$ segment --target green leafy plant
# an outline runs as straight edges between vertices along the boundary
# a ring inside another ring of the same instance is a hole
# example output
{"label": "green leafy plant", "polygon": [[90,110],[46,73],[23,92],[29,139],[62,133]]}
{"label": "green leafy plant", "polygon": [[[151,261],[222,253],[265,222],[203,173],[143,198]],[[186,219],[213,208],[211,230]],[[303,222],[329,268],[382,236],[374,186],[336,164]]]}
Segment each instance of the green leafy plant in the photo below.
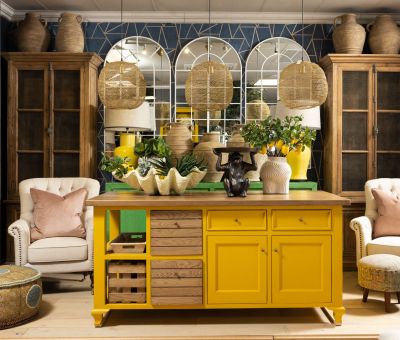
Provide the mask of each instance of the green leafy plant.
{"label": "green leafy plant", "polygon": [[[208,168],[203,164],[203,161],[199,161],[193,154],[187,154],[177,160],[176,168],[180,175],[184,177],[195,171],[203,171]],[[149,160],[156,171],[157,175],[166,177],[171,168],[173,168],[172,159],[169,155],[163,159],[153,159]]]}
{"label": "green leafy plant", "polygon": [[287,153],[294,149],[299,149],[304,150],[305,146],[310,147],[312,142],[316,137],[316,131],[302,126],[301,123],[303,118],[300,116],[288,116],[282,119],[269,117],[259,122],[252,122],[244,126],[241,133],[246,142],[248,142],[253,146],[261,148],[266,147],[269,156],[274,156],[285,157]]}
{"label": "green leafy plant", "polygon": [[114,173],[115,176],[119,178],[123,177],[123,175],[127,173],[129,168],[130,167],[126,164],[129,162],[129,158],[125,157],[123,158],[118,156],[114,157],[110,157],[103,153],[102,154],[102,158],[100,162],[100,169],[107,172]]}
{"label": "green leafy plant", "polygon": [[154,157],[163,158],[171,155],[171,150],[168,144],[164,140],[164,139],[160,137],[155,137],[157,138],[145,139],[140,143],[136,144],[134,151],[137,156],[142,157],[148,157],[146,158]]}

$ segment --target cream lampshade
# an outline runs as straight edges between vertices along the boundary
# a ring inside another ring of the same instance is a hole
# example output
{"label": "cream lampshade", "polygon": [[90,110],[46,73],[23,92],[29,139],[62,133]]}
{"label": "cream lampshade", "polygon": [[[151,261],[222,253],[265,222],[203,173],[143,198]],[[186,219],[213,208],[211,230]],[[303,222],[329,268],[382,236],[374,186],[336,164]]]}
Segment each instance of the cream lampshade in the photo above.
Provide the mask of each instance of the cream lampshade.
{"label": "cream lampshade", "polygon": [[303,117],[302,123],[301,121],[302,126],[317,130],[321,129],[320,110],[320,106],[315,107],[307,109],[290,109],[284,106],[284,104],[280,101],[277,102],[275,117],[278,118],[283,119],[287,116],[294,116],[299,115]]}
{"label": "cream lampshade", "polygon": [[[280,101],[277,102],[275,117],[278,118],[283,119],[288,116],[292,116],[301,115],[303,118],[302,123],[301,121],[302,126],[317,130],[321,129],[320,112],[320,105],[309,109],[290,109],[284,106],[284,104]],[[299,149],[290,151],[287,156],[287,162],[291,167],[292,171],[291,180],[297,181],[302,181],[307,180],[307,170],[309,166],[311,158],[311,151],[309,147],[305,147],[304,152]]]}
{"label": "cream lampshade", "polygon": [[135,134],[131,131],[146,131],[155,129],[155,113],[154,106],[150,106],[150,102],[145,102],[136,109],[105,109],[105,121],[104,126],[106,130],[113,131],[121,131],[120,136],[120,146],[114,149],[114,155],[122,158],[127,157],[129,160],[129,164],[135,167],[137,163],[137,157],[134,153],[135,141]]}

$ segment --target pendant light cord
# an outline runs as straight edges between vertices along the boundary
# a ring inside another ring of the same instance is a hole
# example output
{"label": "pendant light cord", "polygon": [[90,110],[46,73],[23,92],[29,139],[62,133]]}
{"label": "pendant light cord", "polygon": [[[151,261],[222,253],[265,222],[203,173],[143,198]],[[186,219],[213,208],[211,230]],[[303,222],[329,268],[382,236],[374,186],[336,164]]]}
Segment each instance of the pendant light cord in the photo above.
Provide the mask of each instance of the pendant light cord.
{"label": "pendant light cord", "polygon": [[[209,22],[209,32],[211,29],[211,0],[208,0],[208,8],[209,16],[208,14]],[[208,61],[210,61],[210,38],[208,38]]]}
{"label": "pendant light cord", "polygon": [[123,57],[122,53],[123,49],[122,50],[123,46],[123,42],[122,44],[123,36],[123,0],[121,0],[120,3],[120,15],[121,31],[121,62],[123,61]]}
{"label": "pendant light cord", "polygon": [[301,15],[302,27],[302,62],[304,62],[304,0],[301,0],[301,9],[302,17]]}

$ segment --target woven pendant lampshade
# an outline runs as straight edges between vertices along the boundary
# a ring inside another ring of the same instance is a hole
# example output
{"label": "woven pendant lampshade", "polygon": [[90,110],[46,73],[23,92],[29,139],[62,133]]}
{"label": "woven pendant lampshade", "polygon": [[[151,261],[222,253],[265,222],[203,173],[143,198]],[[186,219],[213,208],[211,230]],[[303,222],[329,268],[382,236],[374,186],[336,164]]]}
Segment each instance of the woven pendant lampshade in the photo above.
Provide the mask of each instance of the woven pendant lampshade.
{"label": "woven pendant lampshade", "polygon": [[228,107],[232,99],[233,93],[233,82],[232,75],[228,68],[223,64],[215,61],[206,61],[195,66],[190,72],[185,85],[185,95],[187,103],[194,109],[202,112],[222,110]]}
{"label": "woven pendant lampshade", "polygon": [[328,92],[328,86],[325,74],[324,72],[317,64],[306,61],[301,61],[301,62],[290,64],[280,72],[279,89],[279,95],[282,102],[287,108],[294,109],[306,109],[322,105],[326,100]]}
{"label": "woven pendant lampshade", "polygon": [[122,61],[106,63],[99,76],[98,83],[98,91],[100,99],[105,106],[109,109],[134,109],[140,106],[144,101],[146,93],[146,83],[143,74],[135,64]]}

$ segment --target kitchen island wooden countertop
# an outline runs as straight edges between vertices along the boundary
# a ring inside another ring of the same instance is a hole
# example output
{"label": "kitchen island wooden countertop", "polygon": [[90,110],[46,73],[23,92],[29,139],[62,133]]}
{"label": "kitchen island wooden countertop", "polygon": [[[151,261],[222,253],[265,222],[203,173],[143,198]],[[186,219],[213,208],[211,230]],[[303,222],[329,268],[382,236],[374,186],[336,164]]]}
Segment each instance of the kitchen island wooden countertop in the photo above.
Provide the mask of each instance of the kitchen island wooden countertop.
{"label": "kitchen island wooden countertop", "polygon": [[178,196],[151,196],[143,193],[121,192],[108,192],[86,200],[86,205],[91,206],[102,206],[111,207],[115,206],[136,207],[150,207],[175,206],[184,207],[207,206],[277,206],[287,206],[300,205],[304,206],[313,205],[349,205],[351,200],[323,191],[317,191],[315,192],[307,190],[301,191],[295,190],[286,195],[280,194],[262,194],[262,192],[248,192],[248,197],[227,197],[226,193],[217,192],[189,193]]}

